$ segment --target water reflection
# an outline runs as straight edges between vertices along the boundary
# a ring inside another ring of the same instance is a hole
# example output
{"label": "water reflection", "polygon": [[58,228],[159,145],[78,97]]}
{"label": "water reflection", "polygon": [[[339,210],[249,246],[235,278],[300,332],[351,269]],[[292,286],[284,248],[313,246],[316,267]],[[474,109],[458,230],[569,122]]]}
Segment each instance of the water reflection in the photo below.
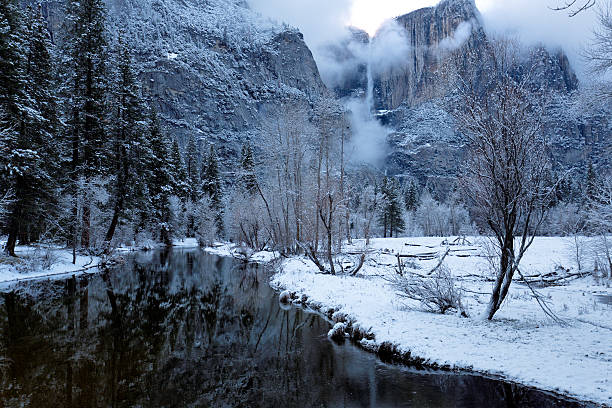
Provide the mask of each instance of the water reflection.
{"label": "water reflection", "polygon": [[336,345],[325,337],[329,324],[318,316],[296,308],[281,308],[268,284],[265,271],[256,266],[247,266],[196,251],[177,251],[136,254],[122,268],[102,274],[57,281],[21,284],[0,295],[0,406],[65,407],[129,406],[164,407],[202,406],[207,407],[515,407],[522,406],[545,407],[578,406],[534,391],[474,376],[418,371],[382,363],[373,356],[348,344]]}

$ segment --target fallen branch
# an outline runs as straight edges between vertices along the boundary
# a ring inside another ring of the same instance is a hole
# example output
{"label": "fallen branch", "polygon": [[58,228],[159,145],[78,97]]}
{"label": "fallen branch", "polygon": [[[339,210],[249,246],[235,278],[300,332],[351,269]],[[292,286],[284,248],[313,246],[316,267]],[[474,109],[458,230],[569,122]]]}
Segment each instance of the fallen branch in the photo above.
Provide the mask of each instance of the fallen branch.
{"label": "fallen branch", "polygon": [[306,247],[297,241],[297,245],[304,251],[306,255],[315,265],[319,270],[321,272],[326,274],[326,270],[323,264],[319,261],[315,251],[314,250],[310,244],[308,247]]}
{"label": "fallen branch", "polygon": [[547,316],[548,316],[554,321],[562,326],[567,326],[568,324],[562,319],[557,316],[548,305],[546,301],[542,297],[531,285],[525,278],[519,269],[517,267],[516,271],[519,275],[522,281],[525,283],[532,293],[533,297],[535,298],[538,304]]}
{"label": "fallen branch", "polygon": [[450,250],[448,247],[446,251],[444,254],[440,259],[437,265],[427,273],[427,275],[431,275],[439,269],[442,265],[444,261],[448,254],[449,254]]}
{"label": "fallen branch", "polygon": [[350,272],[351,276],[355,276],[360,270],[364,264],[365,260],[365,256],[366,257],[364,253],[362,253],[360,257],[360,259],[359,263],[356,268],[355,267],[351,273]]}

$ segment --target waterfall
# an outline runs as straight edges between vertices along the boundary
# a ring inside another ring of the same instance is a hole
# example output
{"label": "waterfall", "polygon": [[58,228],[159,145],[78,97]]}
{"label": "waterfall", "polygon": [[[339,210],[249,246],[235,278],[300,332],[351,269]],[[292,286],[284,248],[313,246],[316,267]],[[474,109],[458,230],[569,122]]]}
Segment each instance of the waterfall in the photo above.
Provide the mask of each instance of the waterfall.
{"label": "waterfall", "polygon": [[371,115],[374,109],[374,103],[373,96],[374,88],[372,70],[372,59],[371,44],[371,40],[368,44],[367,61],[367,65],[366,74],[367,78],[366,101],[366,105]]}
{"label": "waterfall", "polygon": [[373,54],[370,41],[368,44],[366,64],[367,85],[365,99],[361,96],[352,99],[347,103],[348,107],[351,112],[350,118],[353,131],[353,136],[351,142],[353,146],[353,159],[357,162],[367,163],[373,165],[379,165],[384,160],[386,149],[386,139],[389,131],[375,118],[373,68]]}

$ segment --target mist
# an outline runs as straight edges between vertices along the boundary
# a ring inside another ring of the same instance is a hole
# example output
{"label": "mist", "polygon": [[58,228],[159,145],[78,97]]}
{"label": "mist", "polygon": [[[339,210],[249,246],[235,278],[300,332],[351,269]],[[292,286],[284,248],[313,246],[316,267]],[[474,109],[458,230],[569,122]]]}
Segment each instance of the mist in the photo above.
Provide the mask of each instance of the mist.
{"label": "mist", "polygon": [[516,37],[526,45],[543,45],[553,52],[561,48],[567,55],[580,80],[587,80],[585,62],[581,56],[582,52],[592,38],[592,32],[597,22],[596,9],[592,8],[570,18],[566,12],[555,11],[550,8],[560,3],[553,0],[515,0],[511,2],[489,1],[482,5],[481,13],[483,17],[485,28],[489,33],[508,35]]}
{"label": "mist", "polygon": [[[249,0],[250,7],[262,14],[280,22],[284,22],[299,28],[312,52],[324,83],[330,88],[341,86],[346,79],[357,74],[366,65],[368,78],[366,94],[347,99],[345,104],[351,113],[350,117],[353,134],[351,150],[354,161],[375,165],[381,164],[386,154],[387,138],[390,131],[375,118],[373,98],[373,77],[394,67],[403,65],[411,53],[407,32],[392,18],[425,6],[436,6],[437,0],[421,0],[409,3],[403,0],[381,0],[377,2],[365,0],[298,0],[294,1],[278,0]],[[496,0],[476,0],[486,31],[491,35],[508,35],[517,38],[526,45],[544,45],[552,52],[561,48],[565,51],[579,78],[584,79],[584,63],[580,56],[585,43],[589,40],[596,18],[594,10],[588,10],[571,19],[566,13],[551,10],[556,0],[514,0],[510,3]],[[436,51],[442,53],[458,49],[470,38],[476,22],[466,21],[459,24],[454,33],[440,42]],[[382,10],[394,11],[378,28],[374,37],[370,25],[368,42],[357,39],[349,27],[352,21],[359,20],[363,23],[379,22]],[[362,14],[360,19],[351,14],[357,10]]]}

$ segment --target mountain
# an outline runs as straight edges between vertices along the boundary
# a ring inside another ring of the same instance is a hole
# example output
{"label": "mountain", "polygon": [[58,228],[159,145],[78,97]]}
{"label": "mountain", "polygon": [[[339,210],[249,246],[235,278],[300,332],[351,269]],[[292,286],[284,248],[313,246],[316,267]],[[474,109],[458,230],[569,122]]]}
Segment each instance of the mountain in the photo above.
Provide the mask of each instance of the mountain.
{"label": "mountain", "polygon": [[[443,69],[449,52],[463,59],[469,53],[481,53],[488,40],[481,16],[473,0],[444,0],[434,7],[423,8],[396,18],[392,24],[399,28],[408,46],[402,58],[395,58],[392,64],[381,63],[384,53],[373,54],[377,59],[371,60],[373,79],[373,110],[381,122],[389,128],[390,133],[387,139],[389,153],[383,168],[390,174],[416,177],[419,181],[444,195],[452,189],[466,149],[462,135],[455,129],[452,116],[445,110],[444,97],[454,88],[454,84],[439,80],[438,70]],[[531,46],[525,52],[525,66],[533,67],[532,85],[554,96],[546,111],[544,130],[551,142],[551,151],[558,170],[574,167],[586,168],[586,161],[592,161],[602,168],[610,165],[612,134],[611,110],[584,108],[574,95],[579,83],[566,55],[560,50],[552,51],[543,46]],[[346,89],[334,89],[338,98],[366,93],[366,85],[359,90],[353,89],[359,81],[352,80]],[[382,29],[371,39],[371,47],[387,40],[386,30]],[[568,102],[573,107],[572,112],[562,111]]]}
{"label": "mountain", "polygon": [[[271,112],[277,111],[286,98],[296,99],[307,105],[328,92],[320,77],[315,61],[300,32],[287,26],[274,23],[250,10],[246,2],[241,0],[107,0],[109,33],[113,37],[123,30],[125,38],[130,38],[140,72],[139,77],[144,95],[157,107],[166,130],[183,144],[192,134],[198,140],[217,144],[222,157],[229,157],[238,152],[243,141],[248,138],[257,138],[258,129]],[[63,20],[62,3],[54,1],[45,3],[44,11],[48,16],[53,37],[57,38]]]}
{"label": "mountain", "polygon": [[[157,107],[166,130],[184,145],[189,137],[194,136],[199,142],[216,144],[221,158],[226,160],[235,157],[244,139],[252,139],[256,146],[260,128],[291,98],[311,110],[317,99],[329,93],[319,73],[317,65],[300,32],[286,25],[274,23],[251,10],[245,0],[107,0],[109,34],[114,37],[121,31],[132,40],[144,95]],[[456,50],[458,54],[481,50],[488,38],[479,12],[473,0],[446,0],[434,7],[424,8],[396,18],[393,26],[407,45],[406,50],[385,63],[364,60],[364,51],[384,60],[385,53],[373,53],[368,47],[384,49],[388,38],[383,30],[373,37],[358,29],[351,29],[349,38],[328,47],[327,55],[342,66],[341,75],[328,85],[338,99],[366,97],[369,71],[371,75],[373,108],[378,118],[390,131],[387,141],[388,156],[382,168],[390,174],[411,176],[444,192],[451,189],[459,169],[465,149],[464,143],[441,99],[449,89],[441,87],[435,72],[443,65],[445,53]],[[551,106],[546,127],[552,142],[552,151],[560,168],[585,167],[586,161],[592,161],[598,166],[610,165],[612,134],[609,111],[583,110],[578,102],[574,102],[575,109],[569,115],[560,104]],[[551,52],[544,47],[533,47],[529,52],[529,63],[537,66],[534,78],[540,87],[557,94],[556,100],[570,100],[579,84],[567,58],[562,51]],[[54,39],[62,26],[62,1],[50,1],[43,4]]]}

